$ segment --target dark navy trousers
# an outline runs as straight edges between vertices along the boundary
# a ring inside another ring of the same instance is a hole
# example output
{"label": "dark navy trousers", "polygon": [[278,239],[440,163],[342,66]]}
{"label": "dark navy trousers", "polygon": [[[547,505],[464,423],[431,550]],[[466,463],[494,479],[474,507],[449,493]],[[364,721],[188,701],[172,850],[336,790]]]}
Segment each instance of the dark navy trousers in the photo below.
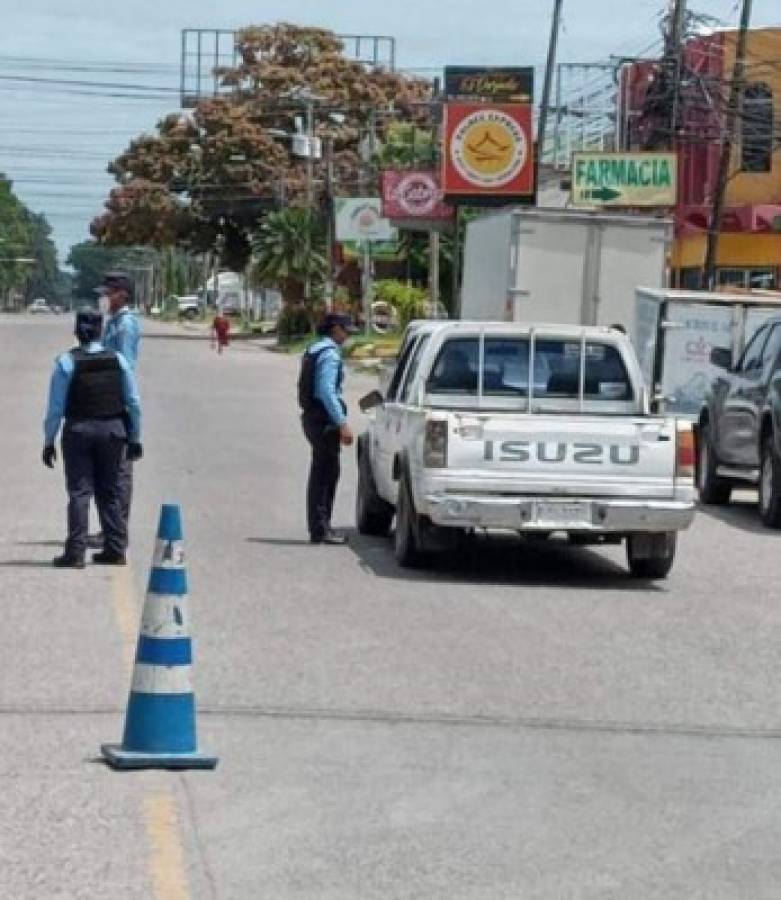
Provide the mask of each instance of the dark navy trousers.
{"label": "dark navy trousers", "polygon": [[330,528],[335,495],[340,475],[340,455],[341,447],[338,430],[330,425],[327,415],[319,409],[315,409],[302,415],[303,430],[312,450],[311,462],[307,488],[307,519],[310,536],[316,539],[321,538]]}
{"label": "dark navy trousers", "polygon": [[90,501],[94,496],[104,536],[104,547],[111,553],[124,554],[127,544],[127,523],[123,514],[123,500],[120,475],[126,456],[127,437],[123,419],[66,422],[62,438],[62,451],[68,497],[68,534],[65,550],[66,554],[82,559],[86,552]]}

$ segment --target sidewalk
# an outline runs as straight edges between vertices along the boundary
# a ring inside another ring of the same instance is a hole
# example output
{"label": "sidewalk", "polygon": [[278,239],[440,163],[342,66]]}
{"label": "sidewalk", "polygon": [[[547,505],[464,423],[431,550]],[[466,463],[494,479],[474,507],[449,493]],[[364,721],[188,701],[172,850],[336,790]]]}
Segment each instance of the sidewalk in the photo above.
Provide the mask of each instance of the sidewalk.
{"label": "sidewalk", "polygon": [[[198,340],[207,341],[211,339],[211,324],[203,322],[162,322],[146,316],[143,320],[143,337],[154,339],[183,340]],[[270,322],[260,323],[264,330],[263,334],[233,330],[230,334],[231,343],[236,342],[256,344],[260,347],[266,346],[270,340],[275,340],[275,335],[272,330],[274,324]]]}

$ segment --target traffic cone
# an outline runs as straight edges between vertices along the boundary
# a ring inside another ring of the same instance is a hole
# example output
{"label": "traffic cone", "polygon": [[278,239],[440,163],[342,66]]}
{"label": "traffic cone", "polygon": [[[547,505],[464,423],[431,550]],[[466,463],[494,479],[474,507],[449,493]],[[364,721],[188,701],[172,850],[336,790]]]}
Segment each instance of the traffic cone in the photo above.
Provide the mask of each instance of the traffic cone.
{"label": "traffic cone", "polygon": [[215,768],[218,759],[197,750],[195,700],[191,682],[191,644],[187,606],[187,583],[180,511],[178,505],[162,505],[147,594],[144,605],[122,745],[101,745],[101,752],[111,766],[118,769],[149,768]]}

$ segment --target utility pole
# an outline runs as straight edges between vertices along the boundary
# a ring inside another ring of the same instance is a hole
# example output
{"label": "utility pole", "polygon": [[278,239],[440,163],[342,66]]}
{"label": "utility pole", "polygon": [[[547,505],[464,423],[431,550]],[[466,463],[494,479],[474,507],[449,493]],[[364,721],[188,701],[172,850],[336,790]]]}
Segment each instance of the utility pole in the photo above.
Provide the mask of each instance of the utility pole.
{"label": "utility pole", "polygon": [[735,137],[735,128],[745,86],[745,71],[746,49],[752,4],[752,0],[743,0],[743,5],[737,41],[736,54],[722,139],[720,161],[707,238],[707,248],[703,271],[703,287],[708,290],[713,290],[715,286],[718,248],[725,203],[726,188],[730,173],[731,153]]}
{"label": "utility pole", "polygon": [[437,318],[437,311],[440,297],[439,286],[440,262],[440,233],[436,230],[429,231],[429,291],[432,308],[433,317]]}
{"label": "utility pole", "polygon": [[306,165],[306,191],[308,218],[306,236],[307,271],[305,283],[305,299],[309,301],[311,294],[311,276],[309,270],[309,259],[311,255],[311,233],[313,217],[313,184],[314,162],[313,156],[314,134],[314,101],[310,97],[306,103],[307,152]]}
{"label": "utility pole", "polygon": [[334,277],[335,265],[335,231],[333,185],[334,180],[333,145],[333,137],[329,136],[325,141],[325,191],[326,235],[326,253],[327,269],[325,289],[325,302],[327,311],[332,311],[335,292],[335,281]]}
{"label": "utility pole", "polygon": [[675,150],[678,136],[680,107],[680,97],[683,62],[683,47],[685,36],[686,10],[686,0],[671,0],[671,13],[670,28],[668,36],[667,56],[673,60],[672,85],[672,100],[670,116],[670,148]]}
{"label": "utility pole", "polygon": [[535,159],[535,191],[538,184],[539,169],[544,149],[548,115],[559,33],[563,0],[554,0],[554,7],[543,89],[537,132],[537,151]]}

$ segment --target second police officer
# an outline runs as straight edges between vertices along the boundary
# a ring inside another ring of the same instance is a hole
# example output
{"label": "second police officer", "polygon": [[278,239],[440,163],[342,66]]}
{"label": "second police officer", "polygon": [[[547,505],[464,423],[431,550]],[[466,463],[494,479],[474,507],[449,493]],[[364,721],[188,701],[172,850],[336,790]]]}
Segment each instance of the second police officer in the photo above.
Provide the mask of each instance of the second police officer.
{"label": "second police officer", "polygon": [[[121,354],[135,375],[137,366],[141,335],[141,331],[138,317],[131,308],[133,288],[132,281],[127,273],[120,271],[110,271],[105,274],[102,284],[102,293],[107,299],[109,316],[106,321],[103,338],[105,348]],[[121,464],[119,478],[119,485],[122,513],[125,520],[125,527],[129,529],[129,518],[131,505],[133,484],[133,461],[127,457]],[[90,546],[103,546],[102,535],[97,535],[90,538]]]}

